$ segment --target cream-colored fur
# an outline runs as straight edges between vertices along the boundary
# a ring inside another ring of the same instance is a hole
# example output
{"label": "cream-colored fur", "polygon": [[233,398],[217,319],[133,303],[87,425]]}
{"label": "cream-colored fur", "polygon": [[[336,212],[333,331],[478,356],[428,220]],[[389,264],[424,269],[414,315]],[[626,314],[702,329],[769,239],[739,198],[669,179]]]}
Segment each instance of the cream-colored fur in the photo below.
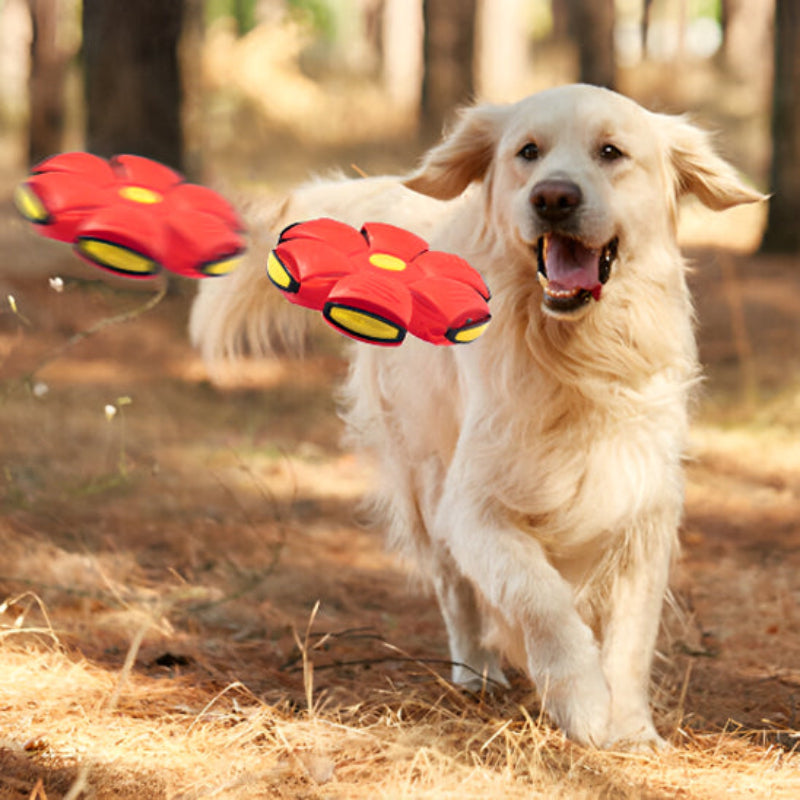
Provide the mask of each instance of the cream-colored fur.
{"label": "cream-colored fur", "polygon": [[[491,326],[475,343],[447,348],[409,339],[395,350],[355,344],[344,394],[348,427],[353,444],[376,455],[382,468],[382,503],[394,544],[412,554],[432,580],[447,627],[455,682],[474,687],[486,678],[503,684],[500,655],[526,671],[538,688],[549,716],[575,741],[605,747],[653,747],[663,743],[653,725],[648,697],[650,669],[670,565],[675,555],[683,495],[681,462],[687,433],[687,401],[698,375],[692,308],[675,233],[678,202],[688,192],[716,210],[759,199],[711,149],[706,135],[681,118],[652,113],[608,90],[579,85],[548,90],[509,106],[479,106],[465,111],[452,132],[425,157],[419,170],[406,180],[386,178],[314,183],[299,189],[278,209],[255,259],[228,278],[204,282],[192,313],[192,337],[210,360],[271,341],[278,313],[311,314],[292,309],[268,282],[262,264],[278,230],[293,221],[329,215],[359,227],[364,221],[385,221],[409,228],[429,240],[433,248],[459,253],[482,273],[493,294]],[[579,186],[582,200],[571,219],[572,235],[591,248],[618,238],[619,252],[600,297],[567,314],[545,308],[537,271],[536,241],[548,227],[532,205],[532,188],[555,179]],[[539,148],[535,158],[520,157],[521,148],[533,142]]]}

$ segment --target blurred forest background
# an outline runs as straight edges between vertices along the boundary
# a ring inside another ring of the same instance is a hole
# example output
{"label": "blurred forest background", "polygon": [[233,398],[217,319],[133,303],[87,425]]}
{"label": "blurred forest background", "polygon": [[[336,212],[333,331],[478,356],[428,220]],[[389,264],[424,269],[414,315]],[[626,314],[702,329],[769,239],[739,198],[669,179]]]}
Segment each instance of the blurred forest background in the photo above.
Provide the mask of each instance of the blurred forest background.
{"label": "blurred forest background", "polygon": [[64,149],[85,149],[104,155],[129,151],[160,159],[199,180],[253,182],[277,188],[316,169],[353,162],[366,172],[408,168],[410,159],[438,136],[456,107],[473,100],[508,101],[553,84],[577,80],[613,87],[657,110],[696,111],[700,121],[720,130],[724,152],[761,187],[774,193],[764,247],[775,252],[796,252],[800,246],[800,104],[793,102],[800,82],[800,9],[792,0],[402,0],[61,0],[0,0],[0,161],[8,173]]}

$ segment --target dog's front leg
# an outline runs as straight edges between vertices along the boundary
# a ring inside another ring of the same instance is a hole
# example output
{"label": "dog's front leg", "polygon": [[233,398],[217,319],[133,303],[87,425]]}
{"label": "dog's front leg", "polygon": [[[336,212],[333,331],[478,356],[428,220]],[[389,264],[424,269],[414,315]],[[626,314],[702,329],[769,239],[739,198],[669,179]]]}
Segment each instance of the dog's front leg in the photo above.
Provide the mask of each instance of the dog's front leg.
{"label": "dog's front leg", "polygon": [[452,663],[452,682],[472,691],[480,691],[488,684],[489,689],[498,686],[508,687],[508,683],[501,669],[497,653],[483,647],[484,625],[483,615],[472,584],[460,574],[456,565],[448,553],[439,550],[434,557],[434,585],[441,612],[446,626]]}
{"label": "dog's front leg", "polygon": [[652,719],[649,697],[651,667],[671,563],[676,547],[676,522],[652,519],[628,539],[632,544],[625,565],[615,579],[603,628],[602,661],[612,695],[611,716],[607,746],[628,749],[660,749],[666,744],[656,731]]}
{"label": "dog's front leg", "polygon": [[592,632],[577,612],[571,587],[549,562],[541,546],[528,535],[513,526],[475,508],[453,482],[445,491],[435,525],[436,536],[449,551],[458,570],[481,596],[495,618],[500,632],[499,645],[527,671],[541,693],[546,711],[571,739],[598,747],[607,741],[610,710],[610,694],[602,668],[599,648]]}

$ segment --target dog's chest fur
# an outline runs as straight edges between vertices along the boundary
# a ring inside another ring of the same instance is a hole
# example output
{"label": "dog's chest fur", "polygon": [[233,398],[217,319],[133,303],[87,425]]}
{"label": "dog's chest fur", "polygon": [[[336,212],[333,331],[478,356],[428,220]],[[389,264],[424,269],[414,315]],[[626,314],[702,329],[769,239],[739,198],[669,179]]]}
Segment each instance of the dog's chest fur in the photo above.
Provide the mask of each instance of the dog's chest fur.
{"label": "dog's chest fur", "polygon": [[[688,400],[693,372],[693,348],[681,355],[687,369],[666,369],[639,380],[635,385],[589,376],[585,384],[567,383],[520,350],[506,352],[505,357],[523,359],[528,363],[507,370],[495,351],[480,360],[466,352],[458,354],[461,369],[480,374],[483,391],[461,400],[472,419],[463,429],[474,432],[474,456],[466,468],[474,487],[481,487],[487,505],[510,517],[555,553],[567,553],[594,540],[602,541],[634,528],[648,513],[667,511],[677,516],[682,503],[682,460],[688,424]],[[473,373],[461,383],[474,386],[477,378]]]}

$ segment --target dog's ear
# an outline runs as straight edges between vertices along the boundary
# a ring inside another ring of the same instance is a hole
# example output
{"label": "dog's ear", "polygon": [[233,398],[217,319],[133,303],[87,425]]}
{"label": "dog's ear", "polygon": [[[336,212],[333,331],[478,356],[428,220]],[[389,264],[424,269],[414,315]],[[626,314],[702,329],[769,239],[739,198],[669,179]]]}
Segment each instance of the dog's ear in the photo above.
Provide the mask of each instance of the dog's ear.
{"label": "dog's ear", "polygon": [[766,199],[765,195],[745,185],[732,166],[715,152],[708,133],[687,121],[685,117],[660,115],[664,124],[658,126],[665,134],[669,165],[672,170],[677,197],[692,193],[705,205],[714,210],[723,210],[737,205]]}
{"label": "dog's ear", "polygon": [[426,154],[419,169],[410,175],[404,182],[405,186],[415,191],[442,200],[452,199],[462,193],[470,183],[480,180],[484,177],[491,163],[506,111],[503,106],[482,105],[469,108],[462,111],[452,131],[437,145]]}

